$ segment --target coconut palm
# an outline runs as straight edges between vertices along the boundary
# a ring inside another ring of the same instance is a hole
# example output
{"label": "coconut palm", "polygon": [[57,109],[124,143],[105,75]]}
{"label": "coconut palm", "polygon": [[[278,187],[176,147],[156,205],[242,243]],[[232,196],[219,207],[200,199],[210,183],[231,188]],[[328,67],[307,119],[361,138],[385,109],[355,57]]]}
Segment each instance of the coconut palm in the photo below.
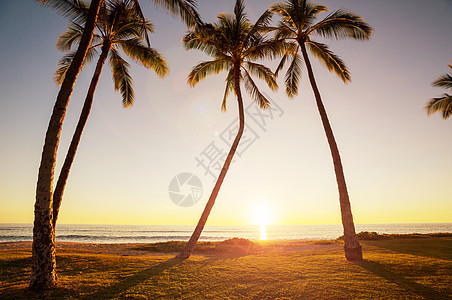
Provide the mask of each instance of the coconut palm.
{"label": "coconut palm", "polygon": [[[53,212],[52,209],[52,202],[53,180],[56,157],[62,125],[70,97],[77,77],[89,47],[96,22],[100,6],[103,0],[92,0],[86,16],[84,31],[80,39],[79,47],[73,57],[73,62],[67,71],[56,100],[46,133],[39,170],[36,193],[35,214],[33,231],[32,260],[30,283],[30,288],[34,290],[40,290],[53,287],[56,283],[56,274],[55,270],[56,266],[55,256],[54,231],[52,227]],[[62,0],[38,0],[45,5],[57,9],[59,13],[74,21],[81,21],[79,12],[78,1]]]}
{"label": "coconut palm", "polygon": [[[430,100],[426,106],[427,113],[430,115],[436,112],[442,112],[442,116],[445,120],[450,117],[452,113],[452,95],[444,93],[442,97],[434,98]],[[444,88],[450,90],[452,93],[452,75],[447,73],[442,75],[438,78],[432,83],[433,86],[438,87]],[[452,70],[452,65],[447,66]]]}
{"label": "coconut palm", "polygon": [[[153,32],[153,26],[148,20],[144,20],[144,25],[132,1],[128,0],[110,0],[107,5],[102,5],[96,32],[95,30],[93,37],[93,44],[89,49],[85,60],[85,64],[92,60],[97,48],[102,49],[89,88],[80,117],[55,188],[53,203],[53,227],[55,228],[64,191],[69,174],[80,140],[82,133],[90,112],[96,87],[104,64],[108,57],[113,77],[115,90],[121,90],[123,105],[126,109],[134,103],[134,94],[132,78],[129,73],[129,64],[120,56],[119,49],[123,50],[125,54],[145,67],[154,70],[158,76],[163,77],[168,73],[168,68],[164,58],[154,49],[142,44],[148,33]],[[77,42],[83,31],[83,26],[74,22],[65,33],[60,36],[57,41],[57,48],[62,51],[69,51],[73,45]],[[56,73],[55,80],[59,84],[63,81],[66,71],[71,63],[74,52],[69,52],[59,62],[60,67]]]}
{"label": "coconut palm", "polygon": [[339,152],[327,114],[319,92],[307,50],[329,69],[328,70],[336,73],[345,83],[350,81],[350,73],[343,61],[330,50],[327,45],[313,40],[312,37],[317,36],[327,38],[332,37],[337,39],[350,38],[361,40],[370,39],[373,29],[359,16],[341,9],[333,12],[326,16],[323,20],[316,22],[316,19],[320,13],[328,11],[326,6],[314,4],[304,0],[289,0],[283,3],[276,3],[271,7],[271,11],[280,15],[282,19],[276,27],[268,29],[274,31],[276,40],[284,40],[289,46],[275,72],[277,74],[289,59],[289,65],[285,77],[286,91],[289,97],[297,96],[302,70],[303,61],[306,66],[310,82],[315,96],[316,102],[332,155],[338,188],[344,234],[344,245],[345,255],[348,260],[362,260],[362,248],[356,235],[344,173]]}
{"label": "coconut palm", "polygon": [[[39,169],[37,182],[33,232],[32,263],[30,282],[30,288],[34,290],[40,290],[53,287],[56,283],[56,273],[55,250],[53,220],[53,181],[56,158],[62,126],[69,101],[76,79],[89,48],[101,5],[105,0],[92,0],[87,14],[81,14],[78,5],[83,1],[79,0],[36,0],[44,5],[55,9],[70,20],[84,22],[84,30],[79,43],[79,47],[73,57],[72,62],[68,67],[54,106],[47,130]],[[200,22],[196,9],[196,0],[149,0],[169,11],[174,15],[179,15],[188,26],[193,26]],[[138,0],[134,0],[137,9],[139,10]]]}
{"label": "coconut palm", "polygon": [[200,50],[211,56],[213,60],[201,62],[193,68],[188,77],[188,82],[192,87],[209,75],[227,71],[226,86],[221,108],[226,111],[226,101],[230,93],[234,93],[237,98],[239,114],[239,129],[204,210],[194,231],[188,242],[177,257],[185,259],[190,256],[198,240],[205,225],[242,136],[245,122],[244,115],[244,108],[241,87],[242,81],[246,90],[257,104],[264,109],[269,108],[270,102],[259,90],[251,75],[263,80],[273,90],[278,89],[274,73],[267,67],[254,61],[258,59],[271,58],[281,52],[283,43],[269,40],[261,32],[263,28],[267,26],[271,18],[271,14],[267,9],[254,25],[249,20],[244,10],[245,6],[242,0],[237,0],[235,6],[233,15],[223,13],[218,15],[218,21],[198,28],[187,33],[182,40],[187,50],[192,49]]}

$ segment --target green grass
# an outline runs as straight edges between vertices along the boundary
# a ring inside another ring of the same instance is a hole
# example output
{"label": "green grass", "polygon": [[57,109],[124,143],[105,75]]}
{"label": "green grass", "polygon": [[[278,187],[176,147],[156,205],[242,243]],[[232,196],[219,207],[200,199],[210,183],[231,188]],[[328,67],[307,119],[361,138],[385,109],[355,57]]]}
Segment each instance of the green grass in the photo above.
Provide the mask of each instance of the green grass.
{"label": "green grass", "polygon": [[[178,260],[166,253],[177,251],[182,245],[178,243],[165,243],[135,246],[131,249],[141,250],[146,255],[132,256],[101,254],[70,250],[58,250],[57,257],[59,285],[56,289],[39,294],[28,291],[27,286],[30,270],[31,255],[29,250],[0,250],[0,299],[222,299],[452,299],[452,237],[447,237],[415,239],[394,239],[362,241],[365,261],[358,263],[349,262],[344,259],[341,241],[311,241],[264,242],[256,244],[240,240],[226,242],[201,244],[196,254],[187,260]],[[253,249],[247,252],[243,249]]]}

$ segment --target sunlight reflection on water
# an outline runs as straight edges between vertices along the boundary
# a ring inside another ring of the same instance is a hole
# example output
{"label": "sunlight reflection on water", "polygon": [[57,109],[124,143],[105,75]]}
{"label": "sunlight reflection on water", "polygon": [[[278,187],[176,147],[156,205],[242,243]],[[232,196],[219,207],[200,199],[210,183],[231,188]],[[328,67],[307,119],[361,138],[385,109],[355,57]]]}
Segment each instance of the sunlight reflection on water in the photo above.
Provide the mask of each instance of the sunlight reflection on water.
{"label": "sunlight reflection on water", "polygon": [[266,225],[260,225],[260,240],[267,240],[267,232]]}

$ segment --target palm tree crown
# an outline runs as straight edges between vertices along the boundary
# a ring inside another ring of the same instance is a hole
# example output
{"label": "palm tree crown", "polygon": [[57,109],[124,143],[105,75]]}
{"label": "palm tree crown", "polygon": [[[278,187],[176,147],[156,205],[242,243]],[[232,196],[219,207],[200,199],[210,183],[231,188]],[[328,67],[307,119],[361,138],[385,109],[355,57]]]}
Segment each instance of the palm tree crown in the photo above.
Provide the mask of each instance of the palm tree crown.
{"label": "palm tree crown", "polygon": [[298,87],[301,76],[302,64],[303,60],[299,52],[305,46],[322,63],[326,66],[328,70],[334,72],[345,82],[350,82],[350,73],[345,63],[324,44],[313,40],[312,37],[316,36],[339,39],[350,38],[361,40],[369,39],[374,30],[359,16],[341,9],[328,14],[323,20],[316,22],[317,17],[320,13],[329,11],[326,6],[311,3],[305,0],[290,0],[283,3],[276,3],[271,7],[271,11],[279,14],[282,18],[277,27],[269,28],[275,32],[275,39],[280,39],[284,40],[291,45],[290,49],[285,53],[276,71],[277,74],[287,61],[291,59],[290,65],[285,76],[286,90],[289,97],[294,97],[298,92]]}
{"label": "palm tree crown", "polygon": [[[442,112],[442,117],[445,119],[449,118],[452,114],[452,95],[444,93],[442,97],[434,98],[429,101],[425,107],[429,115],[438,112]],[[447,73],[442,75],[431,84],[436,87],[440,87],[448,90],[452,92],[452,75]],[[452,70],[452,65],[447,66]]]}
{"label": "palm tree crown", "polygon": [[[96,31],[94,32],[92,42],[84,61],[84,66],[93,60],[97,53],[97,49],[108,52],[108,58],[113,76],[115,90],[120,90],[122,95],[124,107],[128,107],[133,104],[134,100],[133,81],[129,71],[129,65],[121,56],[118,50],[120,49],[128,56],[145,67],[154,70],[158,76],[163,77],[168,73],[168,67],[164,59],[156,50],[145,45],[143,40],[147,33],[153,33],[153,24],[148,20],[144,20],[139,16],[139,12],[135,9],[134,1],[130,0],[111,0],[101,6]],[[56,45],[59,50],[64,51],[69,51],[73,45],[78,43],[83,32],[83,26],[76,21],[72,21],[67,31],[58,38]],[[55,75],[55,80],[59,85],[63,81],[67,70],[71,63],[76,51],[70,51],[59,62],[59,68]],[[81,14],[84,14],[84,10],[80,9]],[[84,4],[80,1],[80,8]]]}
{"label": "palm tree crown", "polygon": [[201,62],[193,68],[188,78],[188,82],[192,87],[209,75],[227,71],[226,86],[222,104],[222,111],[226,110],[226,99],[231,92],[236,93],[234,86],[234,74],[239,74],[239,81],[244,82],[245,88],[262,109],[269,107],[269,101],[259,90],[251,75],[263,80],[274,91],[278,89],[274,73],[267,67],[254,61],[255,60],[274,57],[283,51],[283,43],[267,39],[261,31],[270,23],[272,13],[267,11],[252,25],[244,11],[244,2],[240,0],[235,3],[234,15],[223,13],[218,15],[218,22],[206,24],[187,33],[182,40],[186,49],[198,49],[213,57],[213,60]]}

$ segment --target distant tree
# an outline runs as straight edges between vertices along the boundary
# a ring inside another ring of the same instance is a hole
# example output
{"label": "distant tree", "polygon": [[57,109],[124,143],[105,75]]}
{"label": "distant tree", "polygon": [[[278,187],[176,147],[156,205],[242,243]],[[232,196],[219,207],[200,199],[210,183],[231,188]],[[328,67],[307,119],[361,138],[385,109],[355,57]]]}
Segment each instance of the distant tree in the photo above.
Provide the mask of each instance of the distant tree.
{"label": "distant tree", "polygon": [[[95,91],[104,63],[108,57],[113,77],[115,90],[121,90],[123,105],[126,108],[132,105],[134,100],[133,80],[129,73],[129,64],[120,56],[119,49],[123,50],[125,54],[145,67],[154,70],[158,76],[163,77],[168,73],[168,67],[164,58],[155,50],[146,46],[143,42],[148,33],[153,32],[153,25],[147,20],[143,20],[139,17],[139,13],[135,8],[133,1],[127,0],[110,0],[107,4],[102,6],[96,31],[93,36],[93,42],[85,59],[85,64],[90,62],[95,55],[96,49],[100,48],[101,52],[89,88],[79,120],[57,182],[53,200],[53,224],[55,228],[64,191],[72,164],[80,141],[83,130],[89,116]],[[83,31],[83,25],[73,22],[67,31],[57,39],[57,48],[62,51],[69,51],[73,45],[77,43]],[[55,79],[58,84],[62,82],[75,52],[69,52],[59,62],[60,67],[56,73]]]}
{"label": "distant tree", "polygon": [[344,62],[329,49],[327,45],[313,40],[312,36],[331,37],[338,39],[349,38],[361,40],[369,39],[373,30],[361,17],[341,9],[333,12],[317,23],[315,22],[318,14],[328,11],[326,6],[314,4],[304,0],[289,0],[283,3],[276,3],[271,7],[271,11],[280,15],[282,19],[276,27],[269,29],[275,31],[275,40],[284,40],[290,46],[288,51],[284,54],[280,63],[275,72],[277,74],[288,60],[291,60],[285,76],[286,90],[289,97],[295,97],[298,93],[298,88],[302,73],[302,63],[306,65],[310,82],[315,96],[316,102],[332,155],[340,199],[341,214],[344,231],[344,245],[345,255],[348,260],[362,260],[362,248],[356,235],[345,178],[341,161],[340,155],[326,111],[320,95],[308,55],[308,50],[326,66],[329,71],[333,71],[345,82],[350,81],[350,74]]}
{"label": "distant tree", "polygon": [[[429,101],[425,107],[427,111],[428,115],[430,115],[436,112],[441,112],[444,119],[446,119],[450,117],[452,113],[452,95],[444,93],[442,97],[434,98]],[[452,75],[445,73],[438,78],[431,84],[435,87],[440,87],[448,90],[452,93]],[[447,66],[452,70],[452,65]]]}
{"label": "distant tree", "polygon": [[207,24],[187,33],[183,38],[183,42],[186,48],[200,50],[213,57],[213,60],[202,62],[195,66],[189,75],[188,82],[192,87],[209,75],[227,71],[225,92],[221,108],[225,112],[227,96],[232,92],[237,96],[239,115],[239,129],[222,169],[199,221],[189,241],[177,257],[185,259],[190,256],[198,240],[205,225],[242,136],[245,123],[244,108],[241,90],[242,81],[246,90],[261,108],[266,109],[270,105],[269,101],[259,90],[251,75],[256,76],[261,79],[273,90],[278,89],[274,73],[267,67],[253,61],[273,57],[282,49],[282,43],[269,40],[260,32],[266,27],[271,19],[271,13],[267,10],[253,25],[249,20],[244,10],[245,6],[242,0],[237,0],[235,4],[234,15],[222,13],[218,15],[218,22]]}

